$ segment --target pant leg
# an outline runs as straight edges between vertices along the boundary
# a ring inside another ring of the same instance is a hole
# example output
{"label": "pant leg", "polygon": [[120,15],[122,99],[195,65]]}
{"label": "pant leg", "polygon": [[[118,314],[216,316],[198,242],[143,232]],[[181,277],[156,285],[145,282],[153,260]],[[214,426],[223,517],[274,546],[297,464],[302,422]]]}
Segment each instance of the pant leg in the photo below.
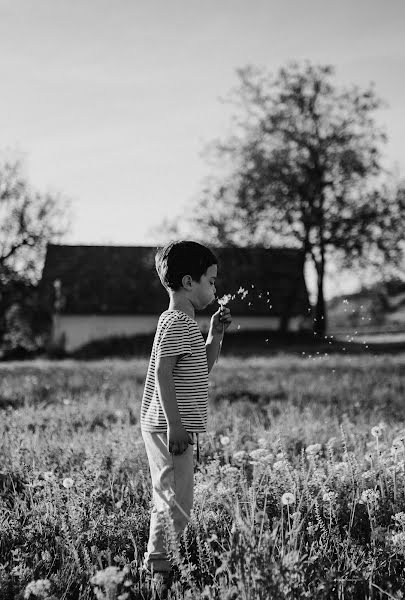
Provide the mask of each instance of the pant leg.
{"label": "pant leg", "polygon": [[167,451],[167,433],[160,433],[142,432],[149,463],[153,492],[153,505],[151,514],[149,540],[144,562],[146,568],[162,571],[169,571],[172,567],[167,555],[164,536],[165,526],[163,518],[164,513],[168,510],[177,536],[180,536],[188,522],[193,504],[193,479],[194,475],[193,452],[193,446],[189,445],[186,451],[180,455],[173,455]]}

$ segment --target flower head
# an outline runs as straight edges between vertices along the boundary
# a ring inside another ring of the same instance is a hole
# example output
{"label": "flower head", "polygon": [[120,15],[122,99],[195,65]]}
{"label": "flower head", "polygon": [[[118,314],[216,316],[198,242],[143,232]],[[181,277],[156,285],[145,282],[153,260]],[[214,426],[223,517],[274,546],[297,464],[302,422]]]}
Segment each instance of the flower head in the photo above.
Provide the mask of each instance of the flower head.
{"label": "flower head", "polygon": [[378,439],[382,435],[384,427],[380,424],[381,425],[375,426],[371,429],[371,435],[376,438]]}
{"label": "flower head", "polygon": [[67,489],[71,488],[74,484],[74,483],[73,479],[69,478],[65,478],[62,483],[63,487],[65,487]]}
{"label": "flower head", "polygon": [[235,462],[241,462],[246,459],[248,455],[246,451],[242,450],[235,452],[232,457]]}
{"label": "flower head", "polygon": [[293,493],[289,492],[287,492],[282,495],[281,500],[282,504],[288,506],[295,503],[296,499]]}
{"label": "flower head", "polygon": [[320,453],[322,449],[322,448],[321,444],[317,443],[308,446],[305,451],[308,456],[314,456]]}
{"label": "flower head", "polygon": [[50,482],[48,481],[53,481],[55,478],[55,476],[53,472],[51,471],[45,471],[43,474],[43,476],[44,480]]}
{"label": "flower head", "polygon": [[47,579],[41,579],[35,580],[30,582],[26,587],[24,593],[24,599],[29,599],[32,597],[43,599],[45,599],[49,596],[51,588],[51,582]]}
{"label": "flower head", "polygon": [[227,436],[221,435],[220,437],[220,441],[221,445],[226,446],[230,444],[230,438]]}
{"label": "flower head", "polygon": [[233,298],[231,294],[224,294],[220,299],[219,297],[218,302],[221,306],[222,307],[226,306],[232,298]]}

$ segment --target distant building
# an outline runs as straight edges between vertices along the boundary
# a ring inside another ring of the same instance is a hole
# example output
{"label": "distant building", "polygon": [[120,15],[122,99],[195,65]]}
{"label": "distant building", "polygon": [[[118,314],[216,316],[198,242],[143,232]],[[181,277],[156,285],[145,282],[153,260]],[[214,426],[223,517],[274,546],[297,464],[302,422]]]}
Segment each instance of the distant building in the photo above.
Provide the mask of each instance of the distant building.
{"label": "distant building", "polygon": [[[73,351],[92,341],[117,336],[134,336],[154,333],[159,314],[168,307],[168,297],[155,271],[154,259],[156,247],[83,246],[48,245],[40,287],[42,298],[53,314],[52,341],[67,351]],[[303,253],[295,249],[240,248],[231,247],[213,249],[219,261],[217,288],[218,295],[231,294],[236,296],[230,303],[234,321],[230,331],[263,330],[275,330],[296,331],[309,327],[309,301],[303,273],[304,259]],[[207,331],[213,307],[196,316],[202,331]]]}

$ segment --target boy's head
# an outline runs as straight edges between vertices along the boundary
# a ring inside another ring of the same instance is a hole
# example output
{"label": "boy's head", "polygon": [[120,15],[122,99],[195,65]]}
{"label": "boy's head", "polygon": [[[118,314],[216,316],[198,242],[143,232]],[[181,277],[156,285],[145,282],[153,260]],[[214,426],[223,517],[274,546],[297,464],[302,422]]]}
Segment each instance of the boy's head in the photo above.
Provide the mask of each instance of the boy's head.
{"label": "boy's head", "polygon": [[156,269],[163,286],[169,291],[176,292],[183,290],[188,294],[195,307],[201,309],[208,305],[215,297],[215,281],[217,274],[217,257],[205,246],[193,241],[175,241],[158,250],[155,259]]}

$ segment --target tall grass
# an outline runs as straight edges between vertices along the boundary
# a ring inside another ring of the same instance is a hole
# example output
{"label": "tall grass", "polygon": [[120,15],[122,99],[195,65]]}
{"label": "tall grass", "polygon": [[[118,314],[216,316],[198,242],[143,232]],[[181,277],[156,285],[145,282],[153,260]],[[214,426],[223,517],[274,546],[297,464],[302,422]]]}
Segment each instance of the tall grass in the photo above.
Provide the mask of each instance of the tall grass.
{"label": "tall grass", "polygon": [[[329,357],[307,360],[289,356],[243,359],[221,358],[211,377],[209,430],[203,441],[201,463],[196,467],[194,511],[179,549],[167,535],[176,569],[171,598],[197,599],[321,599],[402,598],[405,587],[405,447],[404,391],[405,383],[405,355],[394,357]],[[140,571],[148,535],[150,496],[149,472],[139,428],[139,409],[147,363],[144,359],[123,361],[10,363],[0,366],[1,445],[0,508],[0,598],[129,599],[152,598],[151,586]]]}

